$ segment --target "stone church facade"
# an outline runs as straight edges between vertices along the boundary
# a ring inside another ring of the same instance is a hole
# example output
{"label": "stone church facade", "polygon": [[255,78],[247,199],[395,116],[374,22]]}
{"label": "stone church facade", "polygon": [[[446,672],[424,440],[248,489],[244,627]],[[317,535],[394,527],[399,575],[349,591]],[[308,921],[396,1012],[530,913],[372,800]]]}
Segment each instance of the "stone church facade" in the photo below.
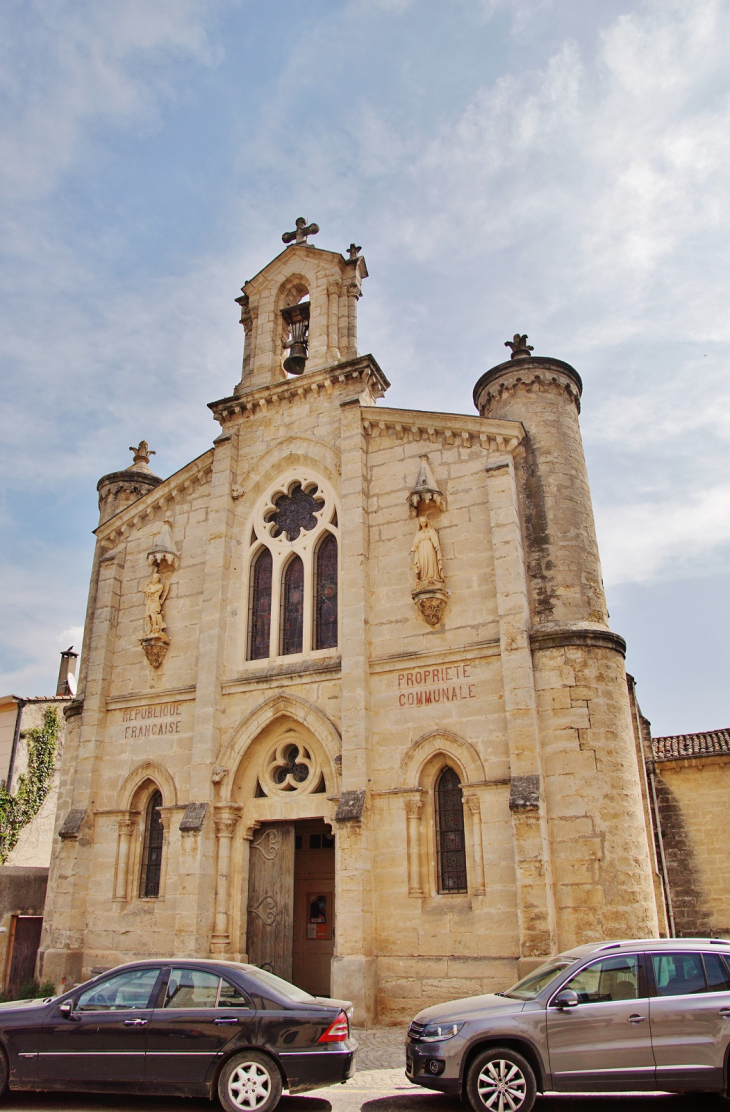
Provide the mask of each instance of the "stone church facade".
{"label": "stone church facade", "polygon": [[130,467],[103,477],[78,695],[70,706],[40,968],[43,976],[68,984],[138,955],[212,954],[267,966],[312,991],[352,999],[360,1022],[399,1022],[433,1001],[504,987],[549,954],[586,940],[655,935],[666,926],[620,637],[609,629],[579,424],[581,380],[570,364],[532,354],[525,337],[515,336],[511,357],[480,376],[472,416],[390,408],[380,403],[390,384],[374,358],[357,351],[357,307],[368,268],[354,244],[345,256],[311,245],[302,220],[292,243],[244,287],[239,301],[245,338],[242,378],[231,395],[209,405],[221,429],[210,450],[164,481],[153,474],[144,441]]}

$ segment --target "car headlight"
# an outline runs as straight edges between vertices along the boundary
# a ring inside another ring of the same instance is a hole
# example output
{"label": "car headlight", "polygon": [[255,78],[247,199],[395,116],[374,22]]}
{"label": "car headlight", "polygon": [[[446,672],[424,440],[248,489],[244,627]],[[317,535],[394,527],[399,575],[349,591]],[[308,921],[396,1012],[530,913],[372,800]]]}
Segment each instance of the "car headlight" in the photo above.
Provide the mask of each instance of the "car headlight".
{"label": "car headlight", "polygon": [[441,1041],[449,1039],[455,1036],[465,1024],[463,1023],[439,1024],[428,1024],[419,1038],[423,1041]]}

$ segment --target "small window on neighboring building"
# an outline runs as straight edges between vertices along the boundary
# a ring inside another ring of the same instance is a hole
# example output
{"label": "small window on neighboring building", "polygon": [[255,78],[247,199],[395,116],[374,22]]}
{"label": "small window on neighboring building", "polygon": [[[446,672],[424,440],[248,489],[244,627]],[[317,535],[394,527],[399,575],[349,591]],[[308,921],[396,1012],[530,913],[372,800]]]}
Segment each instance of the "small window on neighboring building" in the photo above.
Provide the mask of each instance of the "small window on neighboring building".
{"label": "small window on neighboring building", "polygon": [[157,898],[159,894],[161,873],[163,839],[163,828],[160,816],[160,810],[163,801],[160,791],[155,791],[149,801],[146,813],[140,887],[140,896],[146,898]]}
{"label": "small window on neighboring building", "polygon": [[286,566],[282,586],[282,609],[281,622],[282,636],[281,655],[290,655],[302,652],[303,638],[304,567],[301,557],[295,555]]}
{"label": "small window on neighboring building", "polygon": [[462,794],[459,778],[454,770],[447,766],[440,775],[436,785],[435,800],[439,891],[444,893],[467,892],[466,862]]}
{"label": "small window on neighboring building", "polygon": [[315,649],[333,648],[337,646],[338,576],[338,563],[337,542],[333,534],[327,532],[316,550],[315,577]]}
{"label": "small window on neighboring building", "polygon": [[252,569],[249,606],[249,620],[250,638],[249,659],[260,659],[269,657],[271,614],[272,572],[272,555],[268,548],[263,548],[257,556]]}

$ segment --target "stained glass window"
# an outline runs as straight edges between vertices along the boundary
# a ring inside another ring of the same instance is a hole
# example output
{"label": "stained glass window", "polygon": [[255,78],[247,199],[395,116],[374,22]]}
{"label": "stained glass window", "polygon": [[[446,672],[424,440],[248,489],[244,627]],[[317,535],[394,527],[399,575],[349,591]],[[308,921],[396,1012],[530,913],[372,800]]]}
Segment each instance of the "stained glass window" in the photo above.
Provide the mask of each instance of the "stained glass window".
{"label": "stained glass window", "polygon": [[315,649],[337,647],[338,575],[338,565],[337,542],[333,534],[327,533],[318,547],[316,554],[315,579]]}
{"label": "stained glass window", "polygon": [[249,607],[250,643],[249,659],[268,658],[270,642],[272,576],[272,555],[268,548],[263,548],[257,557],[252,570]]}
{"label": "stained glass window", "polygon": [[163,802],[161,792],[155,791],[149,801],[146,813],[145,828],[140,885],[140,897],[157,898],[159,894],[161,871],[163,840],[163,828],[160,816],[160,808]]}
{"label": "stained glass window", "polygon": [[436,788],[436,815],[439,885],[439,892],[467,892],[467,885],[463,807],[460,781],[455,771],[446,766],[439,777]]}
{"label": "stained glass window", "polygon": [[281,494],[275,501],[276,509],[275,513],[270,513],[268,519],[274,522],[273,536],[278,537],[284,532],[291,543],[299,537],[301,530],[308,531],[314,528],[317,523],[314,513],[322,509],[324,503],[322,497],[318,499],[310,492],[304,490],[300,484],[295,484],[288,495]]}
{"label": "stained glass window", "polygon": [[281,627],[282,655],[288,655],[302,652],[303,639],[304,566],[300,556],[294,556],[288,564],[284,573],[282,596],[282,614]]}

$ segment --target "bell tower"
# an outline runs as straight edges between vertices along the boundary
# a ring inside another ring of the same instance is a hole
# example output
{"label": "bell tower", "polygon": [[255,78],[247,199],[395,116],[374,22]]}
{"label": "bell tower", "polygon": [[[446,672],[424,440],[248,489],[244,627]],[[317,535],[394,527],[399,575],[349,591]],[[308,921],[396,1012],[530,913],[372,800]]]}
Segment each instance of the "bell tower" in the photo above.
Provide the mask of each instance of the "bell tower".
{"label": "bell tower", "polygon": [[367,266],[358,246],[351,243],[346,257],[338,253],[320,249],[309,243],[307,238],[319,232],[319,227],[299,217],[294,231],[282,235],[287,248],[253,278],[245,283],[237,302],[241,308],[241,322],[245,331],[242,377],[235,391],[237,395],[285,381],[292,376],[297,376],[357,357],[357,302],[361,294],[362,280],[368,276]]}

